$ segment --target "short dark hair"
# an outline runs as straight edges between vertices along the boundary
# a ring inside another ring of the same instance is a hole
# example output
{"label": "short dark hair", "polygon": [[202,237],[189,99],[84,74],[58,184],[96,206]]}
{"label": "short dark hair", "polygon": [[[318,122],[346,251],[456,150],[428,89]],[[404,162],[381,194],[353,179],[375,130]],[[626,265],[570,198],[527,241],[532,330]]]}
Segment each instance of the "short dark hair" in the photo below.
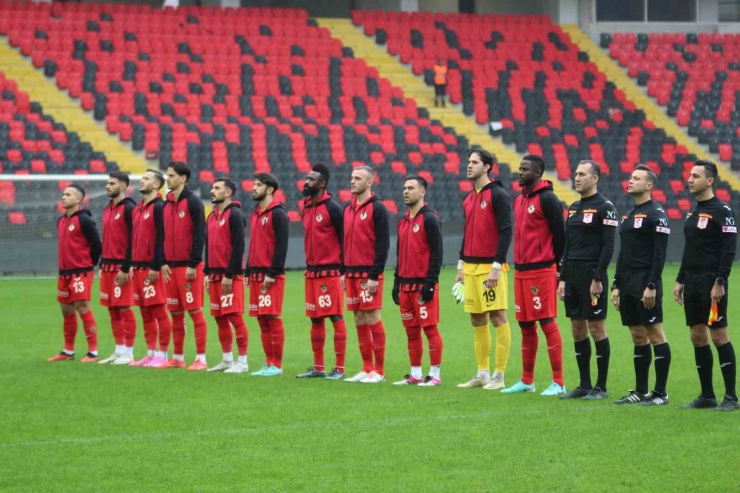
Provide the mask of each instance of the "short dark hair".
{"label": "short dark hair", "polygon": [[541,156],[532,154],[527,154],[521,161],[528,161],[536,165],[540,170],[543,175],[547,167],[544,160]]}
{"label": "short dark hair", "polygon": [[223,176],[214,180],[214,184],[218,182],[223,182],[227,189],[228,188],[232,192],[232,196],[236,191],[237,187],[235,181],[234,183],[233,179],[227,176]]}
{"label": "short dark hair", "polygon": [[588,164],[590,165],[592,170],[592,174],[593,174],[600,178],[601,172],[601,168],[600,164],[595,161],[591,160],[583,160],[578,163],[580,164]]}
{"label": "short dark hair", "polygon": [[129,174],[119,171],[115,171],[110,173],[109,172],[109,177],[117,180],[124,183],[128,187],[130,184]]}
{"label": "short dark hair", "polygon": [[717,166],[713,161],[700,159],[696,161],[694,165],[704,167],[705,171],[706,178],[712,178],[716,181],[718,175],[718,171]]}
{"label": "short dark hair", "polygon": [[86,193],[83,187],[80,185],[74,183],[67,185],[67,188],[72,188],[78,191],[81,195],[83,199],[86,197]]}
{"label": "short dark hair", "polygon": [[489,165],[489,173],[493,168],[494,162],[494,158],[492,154],[488,151],[483,149],[471,149],[468,155],[468,159],[473,153],[477,153],[484,165]]}
{"label": "short dark hair", "polygon": [[279,184],[277,178],[273,174],[269,173],[258,173],[254,176],[254,180],[259,181],[268,187],[272,187],[274,192],[279,189]]}
{"label": "short dark hair", "polygon": [[328,184],[330,176],[330,172],[329,168],[326,164],[322,163],[317,163],[312,166],[312,171],[319,173],[321,175],[321,179],[327,184]]}
{"label": "short dark hair", "polygon": [[169,163],[168,168],[172,168],[175,173],[180,176],[185,176],[187,181],[189,181],[191,174],[191,170],[187,164],[183,162],[179,161],[174,161]]}
{"label": "short dark hair", "polygon": [[405,181],[415,180],[424,190],[427,190],[428,184],[426,180],[422,177],[417,175],[412,175],[414,176],[410,176],[406,177]]}
{"label": "short dark hair", "polygon": [[643,164],[639,164],[635,166],[635,170],[633,171],[645,171],[647,175],[648,179],[649,182],[655,184],[657,181],[657,176],[647,165]]}
{"label": "short dark hair", "polygon": [[165,179],[163,175],[159,170],[151,168],[150,168],[146,170],[146,172],[150,172],[154,174],[159,183],[158,188],[160,190],[161,190],[165,183]]}

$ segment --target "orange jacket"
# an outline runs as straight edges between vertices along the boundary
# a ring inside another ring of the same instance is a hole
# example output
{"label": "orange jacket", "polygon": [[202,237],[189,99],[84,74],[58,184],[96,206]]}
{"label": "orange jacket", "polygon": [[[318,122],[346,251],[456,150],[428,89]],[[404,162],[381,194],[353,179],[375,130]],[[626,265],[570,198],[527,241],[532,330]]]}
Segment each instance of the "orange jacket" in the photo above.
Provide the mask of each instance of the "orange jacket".
{"label": "orange jacket", "polygon": [[447,70],[448,70],[446,65],[436,65],[434,68],[434,85],[443,85],[447,83],[446,80]]}

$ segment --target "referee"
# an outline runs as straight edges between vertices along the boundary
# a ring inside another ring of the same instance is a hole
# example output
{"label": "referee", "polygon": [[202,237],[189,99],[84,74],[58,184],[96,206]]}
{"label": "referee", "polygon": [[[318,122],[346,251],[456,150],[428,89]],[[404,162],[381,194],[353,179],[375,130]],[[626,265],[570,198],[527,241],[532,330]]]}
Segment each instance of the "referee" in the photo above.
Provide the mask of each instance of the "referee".
{"label": "referee", "polygon": [[[735,389],[736,371],[736,359],[734,350],[729,340],[727,315],[728,297],[727,282],[735,255],[737,232],[734,213],[728,205],[714,196],[713,187],[717,177],[717,166],[709,160],[698,160],[692,169],[688,182],[690,192],[695,196],[698,205],[689,213],[684,224],[685,246],[674,292],[675,301],[684,306],[686,324],[690,327],[691,339],[694,346],[695,359],[701,385],[701,395],[683,407],[689,409],[713,408],[717,411],[732,411],[740,409]],[[712,383],[713,356],[709,344],[709,332],[716,348],[726,390],[724,401],[718,407]]]}
{"label": "referee", "polygon": [[[659,205],[651,200],[651,193],[657,182],[656,174],[646,165],[638,164],[631,176],[628,185],[628,194],[634,198],[636,205],[622,220],[619,230],[621,244],[612,291],[612,302],[621,315],[622,325],[629,327],[634,345],[634,367],[637,385],[628,395],[616,401],[615,404],[627,404],[638,403],[644,406],[666,405],[670,402],[665,389],[671,360],[671,351],[663,330],[663,311],[662,307],[663,289],[661,276],[664,265],[670,231],[666,213]],[[656,381],[654,391],[648,396],[648,379],[652,356],[651,344],[655,355]]]}
{"label": "referee", "polygon": [[[618,225],[617,213],[613,204],[598,192],[597,187],[600,176],[600,165],[594,161],[584,160],[579,163],[575,176],[575,189],[582,198],[569,207],[566,228],[567,241],[563,258],[558,293],[559,298],[564,301],[567,317],[571,319],[573,336],[575,343],[575,353],[580,375],[580,385],[570,392],[560,395],[559,399],[573,399],[598,400],[608,397],[606,386],[610,354],[610,347],[604,323],[607,313],[607,297],[603,284],[608,279],[607,267],[613,255],[616,229]],[[596,386],[592,388],[590,370],[591,350],[589,331],[595,342],[598,375]]]}

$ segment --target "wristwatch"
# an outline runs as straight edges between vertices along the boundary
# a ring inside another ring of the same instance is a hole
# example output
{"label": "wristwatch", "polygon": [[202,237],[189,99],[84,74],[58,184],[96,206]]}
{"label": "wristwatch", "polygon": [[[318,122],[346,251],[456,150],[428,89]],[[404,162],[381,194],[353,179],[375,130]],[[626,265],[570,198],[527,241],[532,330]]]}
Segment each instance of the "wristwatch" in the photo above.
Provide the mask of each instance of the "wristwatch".
{"label": "wristwatch", "polygon": [[648,284],[647,288],[651,290],[655,290],[656,289],[656,285],[652,282]]}
{"label": "wristwatch", "polygon": [[725,284],[725,279],[720,277],[718,277],[715,281],[716,284],[722,286],[726,285]]}

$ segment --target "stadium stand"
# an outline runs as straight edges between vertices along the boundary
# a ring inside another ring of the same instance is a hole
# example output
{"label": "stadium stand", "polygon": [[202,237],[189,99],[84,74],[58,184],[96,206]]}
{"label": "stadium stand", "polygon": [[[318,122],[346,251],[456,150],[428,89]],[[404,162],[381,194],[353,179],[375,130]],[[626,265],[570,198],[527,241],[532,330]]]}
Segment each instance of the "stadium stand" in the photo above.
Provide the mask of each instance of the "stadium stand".
{"label": "stadium stand", "polygon": [[[659,175],[657,200],[664,204],[671,218],[681,218],[691,203],[683,179],[696,156],[646,118],[645,114],[612,83],[558,25],[552,24],[548,16],[530,15],[475,15],[455,13],[356,11],[351,14],[353,23],[410,66],[414,73],[423,77],[431,89],[434,64],[439,57],[448,60],[448,94],[452,102],[461,104],[464,113],[474,117],[478,123],[499,122],[503,125],[502,136],[505,142],[516,146],[516,151],[542,154],[548,162],[555,163],[559,179],[569,179],[579,159],[592,159],[606,164],[600,190],[613,199],[620,210],[627,210],[630,200],[625,194],[627,179],[635,164],[642,161]],[[725,182],[719,182],[717,192],[737,208],[739,197]]]}
{"label": "stadium stand", "polygon": [[[171,160],[187,160],[196,171],[196,183],[204,197],[215,177],[228,174],[246,178],[259,171],[272,171],[285,187],[279,194],[286,203],[292,220],[300,219],[302,181],[312,162],[323,161],[336,166],[333,188],[339,187],[339,200],[347,201],[350,170],[357,163],[371,163],[376,167],[379,183],[375,188],[394,214],[401,205],[398,178],[415,172],[438,184],[429,195],[446,220],[460,220],[459,200],[467,188],[464,161],[469,144],[467,139],[428,117],[428,112],[385,79],[313,21],[304,10],[278,9],[216,9],[192,7],[156,10],[136,5],[75,3],[1,3],[0,8],[0,32],[61,88],[123,141],[164,165]],[[250,205],[251,180],[243,180],[240,198]],[[510,187],[511,170],[504,163],[496,170]]]}

